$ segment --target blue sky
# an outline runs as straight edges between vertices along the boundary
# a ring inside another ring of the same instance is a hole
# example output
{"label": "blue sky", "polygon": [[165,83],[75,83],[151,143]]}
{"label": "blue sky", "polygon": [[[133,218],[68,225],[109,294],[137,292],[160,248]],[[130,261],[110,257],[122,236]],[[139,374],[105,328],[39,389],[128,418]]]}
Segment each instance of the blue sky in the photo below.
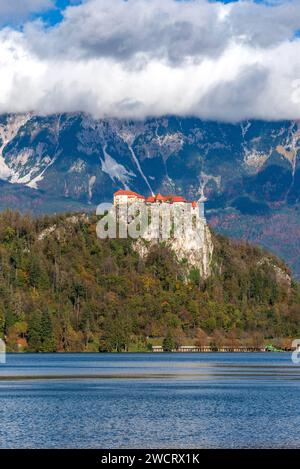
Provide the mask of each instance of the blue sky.
{"label": "blue sky", "polygon": [[46,11],[45,13],[32,15],[34,17],[39,17],[43,19],[46,23],[50,25],[54,25],[58,23],[63,20],[62,12],[66,7],[70,5],[74,5],[82,3],[82,0],[56,0],[56,8]]}

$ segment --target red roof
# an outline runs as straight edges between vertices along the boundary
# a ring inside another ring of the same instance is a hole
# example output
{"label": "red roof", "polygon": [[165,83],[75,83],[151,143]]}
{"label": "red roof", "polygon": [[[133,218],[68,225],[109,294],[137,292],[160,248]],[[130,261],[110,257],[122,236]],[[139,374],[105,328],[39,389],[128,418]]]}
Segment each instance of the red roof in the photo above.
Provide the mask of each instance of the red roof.
{"label": "red roof", "polygon": [[168,195],[164,197],[164,200],[167,201],[172,202],[174,196],[172,195]]}
{"label": "red roof", "polygon": [[[184,197],[180,196],[172,195],[162,196],[159,192],[158,194],[154,196],[150,196],[146,198],[143,196],[133,191],[127,190],[118,190],[118,191],[114,193],[114,196],[124,195],[128,196],[132,196],[138,198],[143,199],[148,203],[153,203],[157,201],[166,202],[172,203],[181,202],[187,203],[187,201]],[[191,206],[196,207],[197,203],[193,201]]]}
{"label": "red roof", "polygon": [[146,202],[151,203],[153,203],[157,201],[161,201],[173,203],[174,202],[187,202],[185,198],[181,196],[170,195],[164,196],[163,196],[159,193],[155,196],[151,196],[147,198],[146,197]]}
{"label": "red roof", "polygon": [[134,196],[138,198],[145,199],[145,197],[135,192],[128,190],[119,190],[113,194],[115,195],[113,196],[125,195],[130,196]]}
{"label": "red roof", "polygon": [[173,201],[171,202],[187,202],[185,198],[181,196],[173,196],[171,200]]}
{"label": "red roof", "polygon": [[197,207],[197,202],[195,201],[192,202],[192,207]]}

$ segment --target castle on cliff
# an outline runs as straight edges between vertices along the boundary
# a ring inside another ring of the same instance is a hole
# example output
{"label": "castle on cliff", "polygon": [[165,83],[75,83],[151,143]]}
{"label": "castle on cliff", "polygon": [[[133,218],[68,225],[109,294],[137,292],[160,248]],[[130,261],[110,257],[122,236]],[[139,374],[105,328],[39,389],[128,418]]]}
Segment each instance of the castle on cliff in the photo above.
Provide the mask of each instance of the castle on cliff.
{"label": "castle on cliff", "polygon": [[168,195],[164,196],[159,193],[148,197],[144,197],[144,196],[133,191],[127,190],[119,190],[114,193],[114,206],[118,207],[123,204],[129,205],[139,203],[149,206],[160,206],[165,204],[179,207],[190,206],[191,212],[192,214],[199,215],[204,219],[204,203],[207,199],[203,196],[197,201],[188,202],[184,197],[175,195]]}
{"label": "castle on cliff", "polygon": [[[129,190],[118,190],[114,195],[114,207],[116,210],[117,220],[127,228],[132,223],[132,215],[128,215],[128,211],[134,213],[136,207],[139,212],[139,206],[146,207],[151,213],[151,223],[141,234],[136,237],[136,241],[133,248],[143,257],[147,256],[152,246],[163,241],[176,255],[179,261],[186,261],[189,268],[194,268],[198,270],[201,278],[207,278],[210,274],[210,264],[212,259],[213,249],[213,244],[210,231],[204,215],[204,203],[206,199],[203,196],[197,201],[188,202],[184,197],[175,195],[168,195],[164,196],[159,193],[148,197]],[[176,225],[175,218],[176,213],[179,217],[179,225],[182,220],[182,227],[177,231],[172,229]],[[171,214],[170,223],[163,224],[164,212]],[[187,218],[189,222],[185,224]]]}

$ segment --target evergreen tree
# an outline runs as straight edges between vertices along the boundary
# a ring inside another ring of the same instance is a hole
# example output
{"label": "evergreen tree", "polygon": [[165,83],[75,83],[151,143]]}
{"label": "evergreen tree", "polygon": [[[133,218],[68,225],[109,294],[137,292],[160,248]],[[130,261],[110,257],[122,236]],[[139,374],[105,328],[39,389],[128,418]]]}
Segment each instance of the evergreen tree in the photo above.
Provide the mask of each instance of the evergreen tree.
{"label": "evergreen tree", "polygon": [[41,335],[41,351],[46,352],[52,352],[56,350],[56,345],[54,336],[53,331],[53,327],[50,315],[48,310],[46,310],[42,315],[40,331]]}
{"label": "evergreen tree", "polygon": [[49,284],[49,280],[48,276],[43,260],[42,253],[32,253],[29,264],[29,282],[31,286],[35,288],[46,289]]}
{"label": "evergreen tree", "polygon": [[163,347],[164,352],[171,352],[174,350],[175,346],[175,342],[171,333],[169,330],[166,336],[163,341],[162,347]]}
{"label": "evergreen tree", "polygon": [[36,352],[41,351],[42,341],[41,339],[42,335],[42,316],[40,311],[35,311],[31,316],[28,327],[28,338],[29,350],[32,351]]}

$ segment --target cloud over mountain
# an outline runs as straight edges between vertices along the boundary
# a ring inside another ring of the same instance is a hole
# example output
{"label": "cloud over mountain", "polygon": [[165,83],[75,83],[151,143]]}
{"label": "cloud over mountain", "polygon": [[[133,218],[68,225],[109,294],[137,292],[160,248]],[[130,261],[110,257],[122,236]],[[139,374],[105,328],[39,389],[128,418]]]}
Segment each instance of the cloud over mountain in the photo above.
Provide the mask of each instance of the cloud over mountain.
{"label": "cloud over mountain", "polygon": [[55,0],[0,0],[0,24],[12,23],[14,24],[26,20],[31,13],[38,13],[54,7]]}
{"label": "cloud over mountain", "polygon": [[[1,75],[0,112],[20,112],[33,110],[42,113],[73,111],[87,111],[98,117],[113,116],[139,118],[166,114],[193,115],[206,118],[234,121],[249,118],[276,119],[300,119],[300,100],[297,92],[300,76],[300,0],[295,0],[266,4],[243,1],[227,4],[197,0],[180,1],[170,0],[87,0],[82,4],[65,9],[63,20],[51,28],[39,20],[26,23],[21,31],[8,27],[0,29],[0,69]],[[46,6],[47,0],[28,0],[28,4]],[[0,18],[8,14],[0,2]]]}

